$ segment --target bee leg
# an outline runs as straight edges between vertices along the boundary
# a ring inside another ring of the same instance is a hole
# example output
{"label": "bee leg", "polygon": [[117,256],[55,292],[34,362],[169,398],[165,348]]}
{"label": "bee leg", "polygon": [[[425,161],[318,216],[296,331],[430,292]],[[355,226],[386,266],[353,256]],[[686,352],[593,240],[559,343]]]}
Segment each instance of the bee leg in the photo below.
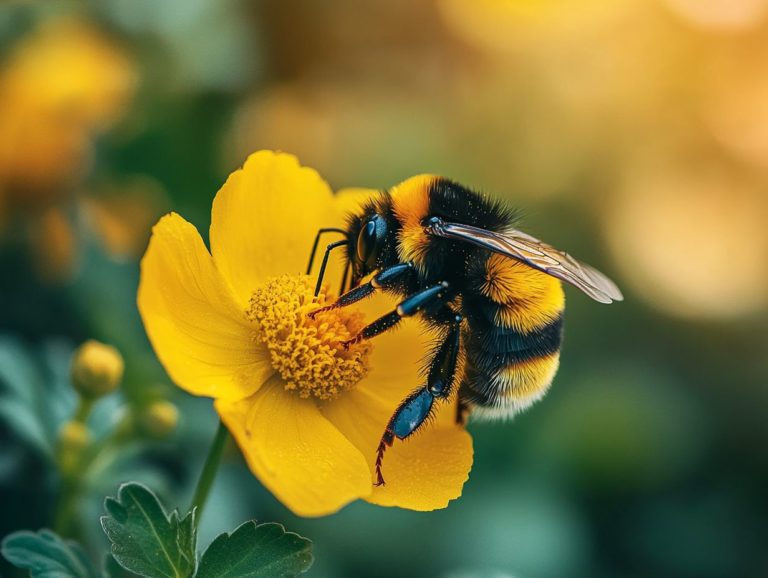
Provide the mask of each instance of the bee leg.
{"label": "bee leg", "polygon": [[403,318],[413,316],[427,307],[432,305],[438,300],[442,299],[450,285],[444,281],[413,294],[398,304],[396,309],[384,315],[363,328],[359,333],[342,344],[347,348],[353,344],[373,337],[396,326]]}
{"label": "bee leg", "polygon": [[313,318],[320,313],[334,309],[345,307],[361,300],[373,294],[378,289],[392,287],[404,275],[412,271],[414,266],[410,263],[401,263],[383,270],[377,274],[367,283],[355,287],[346,293],[340,296],[334,303],[315,310],[309,313],[309,317]]}
{"label": "bee leg", "polygon": [[378,486],[385,484],[382,469],[384,454],[387,448],[392,446],[395,438],[403,440],[410,436],[428,421],[433,412],[435,402],[449,398],[453,387],[460,349],[460,328],[462,317],[457,314],[452,322],[448,333],[437,349],[430,365],[426,386],[418,389],[408,396],[398,407],[389,422],[378,446],[375,467]]}
{"label": "bee leg", "polygon": [[375,464],[376,478],[375,486],[380,486],[385,484],[382,471],[383,460],[386,449],[392,446],[395,438],[403,440],[412,434],[429,418],[434,404],[435,398],[427,389],[422,387],[416,390],[405,399],[396,410],[389,422],[377,448],[377,455]]}
{"label": "bee leg", "polygon": [[351,267],[351,261],[348,260],[346,265],[344,268],[344,272],[343,274],[339,291],[339,296],[345,293]]}
{"label": "bee leg", "polygon": [[345,230],[338,228],[320,228],[317,233],[312,247],[306,273],[308,276],[311,272],[314,261],[321,236],[326,233],[331,232],[338,233],[345,236],[348,234]]}
{"label": "bee leg", "polygon": [[[319,294],[322,284],[331,251],[342,246],[347,245],[347,240],[342,240],[329,244],[326,248],[318,276],[314,293],[315,298]],[[311,262],[310,265],[311,268]]]}

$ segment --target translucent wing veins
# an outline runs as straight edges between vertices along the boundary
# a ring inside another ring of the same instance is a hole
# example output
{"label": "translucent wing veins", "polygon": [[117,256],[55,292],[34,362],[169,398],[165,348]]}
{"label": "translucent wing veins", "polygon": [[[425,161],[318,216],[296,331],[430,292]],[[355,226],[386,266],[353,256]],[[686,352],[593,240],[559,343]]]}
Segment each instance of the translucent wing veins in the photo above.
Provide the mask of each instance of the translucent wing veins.
{"label": "translucent wing veins", "polygon": [[471,243],[520,261],[575,286],[595,300],[602,303],[610,303],[623,300],[623,295],[616,285],[607,277],[592,267],[580,262],[568,254],[553,247],[519,230],[511,229],[498,233],[469,225],[457,223],[447,223],[434,216],[426,228],[428,234],[460,240]]}

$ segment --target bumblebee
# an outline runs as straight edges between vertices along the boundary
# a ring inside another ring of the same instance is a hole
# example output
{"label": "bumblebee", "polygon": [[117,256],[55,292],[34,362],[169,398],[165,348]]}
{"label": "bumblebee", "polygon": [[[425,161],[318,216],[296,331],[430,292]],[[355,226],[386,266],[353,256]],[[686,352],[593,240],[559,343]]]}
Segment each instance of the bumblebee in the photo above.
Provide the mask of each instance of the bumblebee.
{"label": "bumblebee", "polygon": [[[418,316],[438,332],[435,349],[428,355],[424,383],[407,396],[394,411],[378,445],[376,465],[377,485],[384,484],[382,466],[385,450],[397,439],[407,439],[427,422],[439,403],[458,393],[457,422],[464,422],[469,415],[492,419],[510,418],[544,397],[557,371],[562,340],[565,299],[561,281],[573,285],[601,304],[623,300],[620,290],[604,274],[516,228],[516,214],[504,204],[447,179],[429,175],[415,176],[367,201],[356,213],[349,215],[346,229],[322,229],[315,241],[313,257],[321,234],[335,230],[346,238],[327,246],[317,284],[318,292],[331,250],[343,247],[346,251],[346,267],[340,297],[333,303],[314,311],[312,315],[358,302],[383,289],[403,298],[395,309],[367,325],[345,345],[371,338],[396,327],[404,318]],[[350,289],[344,292],[351,269]]]}

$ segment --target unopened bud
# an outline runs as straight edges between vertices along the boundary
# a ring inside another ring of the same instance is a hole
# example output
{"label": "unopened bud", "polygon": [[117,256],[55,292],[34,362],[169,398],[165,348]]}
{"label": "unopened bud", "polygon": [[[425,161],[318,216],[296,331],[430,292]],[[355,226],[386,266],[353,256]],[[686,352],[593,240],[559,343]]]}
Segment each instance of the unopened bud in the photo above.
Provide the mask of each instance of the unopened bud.
{"label": "unopened bud", "polygon": [[86,425],[78,421],[69,421],[64,424],[59,433],[59,443],[62,451],[79,453],[83,449],[90,443],[91,439],[90,433]]}
{"label": "unopened bud", "polygon": [[178,421],[178,410],[174,404],[168,401],[160,400],[152,403],[145,408],[139,415],[139,426],[142,432],[149,437],[157,439],[163,438],[167,436],[176,428]]}
{"label": "unopened bud", "polygon": [[71,371],[72,385],[85,398],[94,399],[105,395],[115,390],[122,379],[124,368],[123,358],[116,348],[93,340],[89,340],[80,346],[76,351],[72,362]]}

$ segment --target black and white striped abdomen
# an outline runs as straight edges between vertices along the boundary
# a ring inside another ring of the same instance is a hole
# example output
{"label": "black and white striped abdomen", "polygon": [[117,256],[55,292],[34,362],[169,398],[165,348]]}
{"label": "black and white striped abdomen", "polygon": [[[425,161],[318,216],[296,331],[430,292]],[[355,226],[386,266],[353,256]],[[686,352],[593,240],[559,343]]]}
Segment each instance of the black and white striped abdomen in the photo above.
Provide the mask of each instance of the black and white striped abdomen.
{"label": "black and white striped abdomen", "polygon": [[497,418],[510,417],[526,408],[545,395],[558,369],[563,332],[564,295],[559,280],[513,260],[496,254],[491,254],[470,269],[470,280],[473,291],[464,295],[462,305],[467,322],[463,337],[465,364],[460,391],[461,402],[479,417]]}

